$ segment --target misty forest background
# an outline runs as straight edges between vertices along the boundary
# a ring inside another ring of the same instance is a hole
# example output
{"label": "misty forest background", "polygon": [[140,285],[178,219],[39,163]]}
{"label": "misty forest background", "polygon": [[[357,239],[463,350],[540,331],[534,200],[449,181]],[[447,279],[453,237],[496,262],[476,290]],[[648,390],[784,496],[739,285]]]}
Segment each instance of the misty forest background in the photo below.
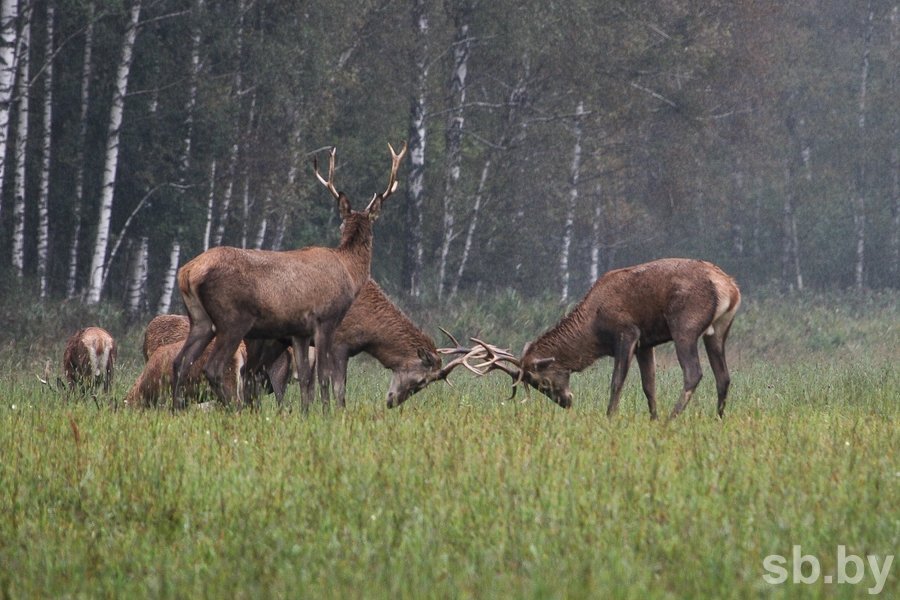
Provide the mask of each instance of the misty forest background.
{"label": "misty forest background", "polygon": [[2,0],[0,52],[0,177],[0,290],[23,297],[120,307],[133,317],[180,310],[175,269],[211,245],[280,249],[337,243],[339,219],[332,199],[312,175],[312,155],[327,164],[326,147],[337,146],[337,183],[360,208],[386,184],[390,161],[387,144],[410,143],[399,190],[387,203],[377,225],[372,274],[396,299],[422,306],[505,291],[571,303],[605,270],[666,255],[713,260],[738,279],[744,291],[898,287],[900,283],[900,17],[896,0],[727,1],[723,0],[515,0],[350,0],[340,3],[257,0]]}

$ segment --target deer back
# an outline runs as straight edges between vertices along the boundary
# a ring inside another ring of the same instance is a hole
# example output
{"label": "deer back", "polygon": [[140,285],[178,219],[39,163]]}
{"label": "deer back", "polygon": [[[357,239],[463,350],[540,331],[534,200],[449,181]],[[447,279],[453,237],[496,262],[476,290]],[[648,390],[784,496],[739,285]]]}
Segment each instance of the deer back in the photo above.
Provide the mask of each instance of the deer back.
{"label": "deer back", "polygon": [[181,315],[157,315],[148,324],[145,330],[142,348],[143,357],[146,362],[156,349],[166,345],[185,340],[188,336],[190,325],[188,317]]}
{"label": "deer back", "polygon": [[87,327],[76,332],[68,339],[63,358],[63,371],[70,385],[81,384],[93,384],[102,381],[106,390],[111,385],[114,373],[114,367],[117,355],[117,345],[111,334],[103,328],[97,327]]}

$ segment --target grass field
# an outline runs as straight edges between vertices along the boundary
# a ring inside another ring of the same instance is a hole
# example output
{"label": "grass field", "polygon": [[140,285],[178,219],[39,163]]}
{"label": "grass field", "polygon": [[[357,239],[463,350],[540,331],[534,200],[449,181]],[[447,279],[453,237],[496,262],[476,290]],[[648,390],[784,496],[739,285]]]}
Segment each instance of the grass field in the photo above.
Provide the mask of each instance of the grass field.
{"label": "grass field", "polygon": [[[714,418],[715,392],[709,369],[685,416],[670,424],[650,423],[635,371],[629,377],[618,418],[605,418],[609,360],[573,378],[575,409],[563,411],[538,394],[507,402],[509,378],[476,379],[463,372],[453,374],[454,387],[432,386],[393,412],[383,406],[388,374],[368,360],[352,364],[348,410],[332,414],[278,413],[268,399],[260,412],[116,411],[90,402],[66,403],[35,382],[31,363],[0,380],[0,593],[7,597],[421,597],[632,598],[861,597],[878,586],[867,561],[858,584],[823,581],[838,571],[838,550],[864,558],[876,554],[879,566],[900,548],[900,372],[895,365],[896,315],[878,313],[882,328],[859,317],[831,327],[827,311],[804,310],[808,352],[776,367],[792,350],[751,331],[773,310],[750,303],[732,338],[734,386],[724,422]],[[795,545],[820,563],[821,575],[814,584],[765,582],[763,560],[781,554],[790,577]],[[664,353],[658,384],[661,413],[672,409],[682,374]],[[900,595],[900,564],[887,566],[880,597]],[[140,365],[127,354],[113,397],[122,397]],[[865,356],[845,350],[869,330],[882,343]]]}

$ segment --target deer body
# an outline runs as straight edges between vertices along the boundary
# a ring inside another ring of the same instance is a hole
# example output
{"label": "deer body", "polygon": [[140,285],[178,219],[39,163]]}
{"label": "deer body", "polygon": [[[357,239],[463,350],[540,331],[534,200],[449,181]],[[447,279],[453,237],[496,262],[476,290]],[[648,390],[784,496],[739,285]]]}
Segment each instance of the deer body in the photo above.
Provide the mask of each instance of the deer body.
{"label": "deer body", "polygon": [[[135,408],[144,408],[157,405],[166,390],[170,390],[170,383],[174,360],[180,351],[187,336],[187,331],[178,325],[177,320],[173,319],[166,323],[167,331],[173,335],[184,332],[184,336],[178,341],[152,348],[145,367],[124,399],[125,405]],[[240,407],[244,400],[245,367],[247,360],[246,346],[242,342],[227,363],[223,378],[223,387],[228,397],[236,398]],[[183,382],[185,398],[198,399],[206,386],[205,376],[203,370],[212,352],[218,343],[214,340],[193,364]],[[188,319],[175,315],[170,315],[179,319]],[[158,330],[164,324],[157,323]]]}
{"label": "deer body", "polygon": [[112,383],[117,352],[116,342],[109,332],[99,327],[88,327],[78,331],[69,338],[64,353],[63,368],[70,390],[80,387],[83,391],[95,389],[102,385],[104,392],[108,392]]}
{"label": "deer body", "polygon": [[145,362],[160,347],[177,342],[183,342],[188,336],[190,329],[190,321],[186,316],[169,314],[155,316],[148,324],[145,330],[142,348],[142,352]]}
{"label": "deer body", "polygon": [[173,407],[180,407],[179,382],[215,335],[218,341],[204,370],[214,390],[223,400],[222,375],[228,357],[232,356],[243,339],[292,339],[300,373],[302,380],[306,380],[309,364],[305,358],[311,341],[319,350],[316,371],[322,394],[323,403],[327,403],[334,369],[331,347],[335,329],[369,276],[372,242],[372,224],[379,214],[383,202],[397,187],[396,175],[399,163],[406,151],[406,147],[398,154],[392,150],[392,167],[387,191],[375,196],[364,211],[352,211],[348,197],[333,186],[334,154],[332,150],[328,181],[316,174],[337,202],[342,219],[340,245],[336,248],[313,247],[282,252],[219,247],[210,249],[187,263],[179,270],[178,283],[191,323],[189,335],[173,366]]}
{"label": "deer body", "polygon": [[644,390],[652,419],[657,418],[655,387],[655,346],[672,340],[685,378],[682,394],[672,413],[673,418],[684,410],[702,376],[696,344],[702,336],[716,381],[718,397],[718,415],[723,416],[730,377],[726,362],[724,345],[735,314],[740,304],[740,292],[733,279],[716,266],[705,261],[673,258],[660,260],[608,272],[599,279],[578,305],[555,326],[527,345],[520,360],[508,360],[520,369],[514,370],[500,366],[503,356],[492,364],[540,391],[564,408],[571,406],[572,396],[569,386],[569,374],[584,370],[601,356],[612,356],[614,362],[607,413],[611,415],[617,411],[622,387],[633,356],[637,358]]}

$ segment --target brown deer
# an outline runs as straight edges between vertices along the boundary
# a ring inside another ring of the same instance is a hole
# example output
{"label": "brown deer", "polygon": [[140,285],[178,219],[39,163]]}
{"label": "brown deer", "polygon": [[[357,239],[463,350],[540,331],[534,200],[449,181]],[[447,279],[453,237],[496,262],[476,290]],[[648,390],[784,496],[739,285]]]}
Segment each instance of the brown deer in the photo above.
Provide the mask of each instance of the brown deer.
{"label": "brown deer", "polygon": [[[387,406],[392,408],[401,404],[414,394],[433,382],[443,380],[457,367],[476,357],[487,357],[481,349],[462,360],[458,358],[443,366],[440,354],[466,355],[472,348],[463,348],[451,337],[456,347],[437,349],[433,340],[413,323],[384,293],[371,278],[356,298],[336,330],[333,348],[335,356],[335,373],[334,390],[338,403],[345,403],[345,389],[348,358],[363,352],[370,354],[393,373],[387,397]],[[265,374],[280,406],[292,373],[289,340],[279,343],[274,340],[248,340],[247,378],[258,372]],[[145,332],[144,345],[146,354],[152,354],[158,340],[179,341],[186,339],[189,331],[189,318],[178,315],[159,315],[149,323]],[[311,398],[313,381],[310,375],[300,390]]]}
{"label": "brown deer", "polygon": [[[336,331],[333,348],[335,359],[335,393],[340,403],[344,403],[348,360],[365,351],[393,373],[386,399],[388,408],[397,407],[413,395],[435,381],[445,380],[456,367],[463,365],[471,369],[468,360],[488,357],[482,348],[464,348],[448,334],[455,347],[437,349],[433,339],[416,326],[387,296],[375,281],[370,279],[355,300]],[[301,378],[301,393],[312,396],[312,377],[304,382]],[[282,372],[269,375],[276,389],[285,385],[276,383],[289,375]],[[446,365],[442,364],[441,354],[455,354],[460,355]]]}
{"label": "brown deer", "polygon": [[717,415],[723,417],[730,378],[725,356],[725,341],[742,297],[734,280],[714,264],[698,260],[669,258],[611,271],[602,276],[574,309],[557,324],[525,347],[521,359],[487,344],[482,345],[493,358],[481,366],[484,372],[495,369],[503,370],[515,380],[514,387],[521,382],[538,389],[561,407],[569,408],[573,402],[569,385],[570,373],[584,370],[601,356],[612,356],[614,361],[607,414],[612,416],[617,410],[623,385],[632,357],[636,355],[651,418],[657,419],[654,346],[674,340],[677,358],[683,371],[683,392],[671,415],[672,419],[684,410],[702,376],[697,347],[701,335],[715,377],[718,397]]}
{"label": "brown deer", "polygon": [[[156,323],[154,331],[162,331],[162,325],[168,326],[168,333],[174,334],[184,331],[184,335],[181,340],[150,348],[149,358],[143,370],[125,397],[124,404],[134,408],[145,408],[157,405],[161,397],[171,389],[170,380],[173,370],[173,362],[180,351],[187,336],[187,328],[181,326],[177,319],[170,319],[160,322],[158,316],[150,324]],[[245,400],[245,367],[247,360],[247,348],[242,342],[226,366],[223,379],[223,387],[228,397],[237,399],[237,407],[242,406]],[[185,398],[198,399],[206,388],[206,380],[203,369],[217,344],[215,339],[193,364],[183,381],[183,393]],[[187,323],[187,318],[176,315],[161,315],[167,317],[177,317]]]}
{"label": "brown deer", "polygon": [[[322,177],[314,160],[314,174],[328,190],[337,203],[342,220],[340,245],[336,248],[311,247],[281,252],[220,247],[210,249],[190,261],[178,271],[178,284],[191,321],[190,333],[173,366],[173,409],[184,405],[180,395],[180,382],[215,335],[219,340],[204,369],[216,394],[223,398],[222,375],[227,361],[244,338],[293,339],[295,356],[306,357],[309,345],[313,340],[320,353],[315,366],[323,403],[327,403],[333,373],[332,340],[338,324],[369,277],[372,243],[372,224],[379,215],[384,201],[398,188],[397,171],[407,149],[405,143],[399,154],[389,144],[392,160],[388,186],[384,192],[376,193],[364,211],[353,211],[347,196],[334,186],[335,150],[331,151],[328,179]],[[299,360],[301,375],[308,367],[307,360]]]}
{"label": "brown deer", "polygon": [[188,336],[190,329],[190,322],[187,316],[171,314],[156,315],[148,324],[144,333],[142,352],[145,363],[157,348],[170,344],[184,341]]}
{"label": "brown deer", "polygon": [[112,384],[117,353],[117,345],[111,334],[103,328],[97,327],[87,327],[76,332],[69,338],[64,352],[63,363],[63,369],[70,391],[74,391],[77,387],[81,392],[92,391],[101,386],[104,392],[108,392]]}

